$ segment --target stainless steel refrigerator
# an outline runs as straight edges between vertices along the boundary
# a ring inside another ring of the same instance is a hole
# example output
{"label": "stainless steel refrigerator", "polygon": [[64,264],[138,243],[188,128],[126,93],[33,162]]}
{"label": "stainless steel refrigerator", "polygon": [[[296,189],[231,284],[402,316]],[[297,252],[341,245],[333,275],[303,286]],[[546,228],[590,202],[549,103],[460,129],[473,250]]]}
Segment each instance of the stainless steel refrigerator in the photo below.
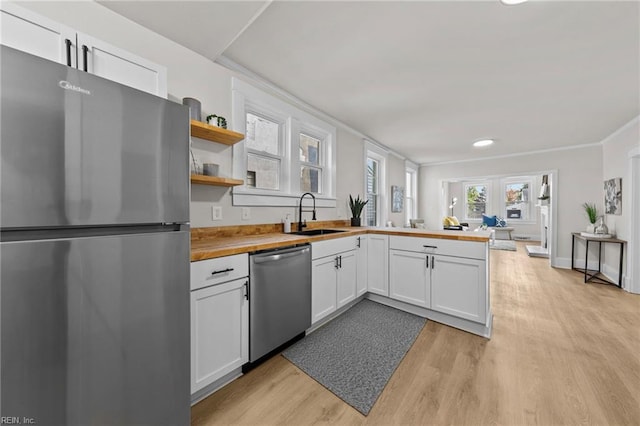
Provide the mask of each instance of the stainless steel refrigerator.
{"label": "stainless steel refrigerator", "polygon": [[43,425],[188,425],[190,416],[189,371],[189,179],[188,162],[189,128],[188,108],[81,71],[1,46],[0,233],[0,335],[0,415],[6,418]]}

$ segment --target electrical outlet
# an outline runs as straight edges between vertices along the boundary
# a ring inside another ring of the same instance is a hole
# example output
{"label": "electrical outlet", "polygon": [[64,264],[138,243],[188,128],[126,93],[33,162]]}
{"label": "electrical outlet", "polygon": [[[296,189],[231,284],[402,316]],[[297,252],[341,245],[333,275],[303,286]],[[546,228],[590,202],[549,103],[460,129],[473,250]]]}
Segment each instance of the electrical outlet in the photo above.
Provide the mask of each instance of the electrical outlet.
{"label": "electrical outlet", "polygon": [[212,221],[217,221],[222,220],[222,209],[220,206],[216,206],[214,205],[212,206],[211,207],[211,217]]}
{"label": "electrical outlet", "polygon": [[249,220],[251,217],[250,212],[250,208],[248,207],[243,207],[241,211],[241,219],[244,220]]}

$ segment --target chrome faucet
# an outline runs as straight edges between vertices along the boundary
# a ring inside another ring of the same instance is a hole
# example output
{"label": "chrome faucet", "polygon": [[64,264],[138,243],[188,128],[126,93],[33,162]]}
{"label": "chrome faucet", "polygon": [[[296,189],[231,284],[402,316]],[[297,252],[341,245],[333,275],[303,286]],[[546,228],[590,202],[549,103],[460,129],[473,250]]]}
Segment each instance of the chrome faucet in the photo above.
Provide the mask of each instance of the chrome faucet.
{"label": "chrome faucet", "polygon": [[[302,217],[302,212],[312,212],[312,220],[316,220],[316,201],[315,197],[312,193],[308,192],[306,192],[300,197],[299,206],[298,227],[298,231],[302,231],[303,228],[307,226],[305,222],[307,221],[303,222]],[[313,200],[313,210],[303,210],[302,205],[303,200],[306,195],[310,195]]]}

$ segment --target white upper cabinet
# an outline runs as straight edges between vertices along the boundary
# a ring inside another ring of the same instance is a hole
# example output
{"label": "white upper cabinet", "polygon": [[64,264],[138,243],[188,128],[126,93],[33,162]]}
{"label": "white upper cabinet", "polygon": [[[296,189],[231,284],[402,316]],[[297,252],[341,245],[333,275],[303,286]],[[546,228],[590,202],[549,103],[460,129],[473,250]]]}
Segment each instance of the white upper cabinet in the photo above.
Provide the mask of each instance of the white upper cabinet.
{"label": "white upper cabinet", "polygon": [[[2,2],[0,6],[0,43],[7,46],[53,61],[76,67],[75,43],[76,39],[75,30],[9,3]],[[73,50],[73,55],[67,55],[67,45],[69,45],[69,51]]]}
{"label": "white upper cabinet", "polygon": [[1,36],[0,43],[7,46],[50,60],[89,72],[104,78],[162,97],[167,98],[167,73],[166,68],[114,46],[10,3],[2,3],[0,17]]}
{"label": "white upper cabinet", "polygon": [[96,75],[162,97],[167,97],[167,83],[166,68],[99,40],[84,34],[78,33],[78,42],[79,68]]}

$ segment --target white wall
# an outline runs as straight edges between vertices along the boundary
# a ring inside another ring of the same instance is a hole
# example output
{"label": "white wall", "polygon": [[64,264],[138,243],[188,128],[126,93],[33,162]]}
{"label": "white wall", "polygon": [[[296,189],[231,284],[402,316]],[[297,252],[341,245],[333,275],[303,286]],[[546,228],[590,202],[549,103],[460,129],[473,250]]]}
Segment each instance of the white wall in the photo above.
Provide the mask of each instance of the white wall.
{"label": "white wall", "polygon": [[[230,128],[234,128],[231,119],[231,77],[236,76],[246,81],[250,81],[196,53],[141,26],[92,1],[76,2],[17,2],[19,6],[30,9],[39,14],[167,67],[169,99],[179,102],[185,97],[192,97],[201,101],[203,117],[213,113],[226,117]],[[251,220],[241,221],[241,208],[232,206],[231,189],[200,185],[192,185],[191,222],[193,227],[280,222],[288,212],[295,221],[296,208],[251,207]],[[318,209],[318,220],[348,219],[350,215],[347,202],[349,194],[362,194],[364,170],[363,157],[364,144],[361,136],[338,126],[337,135],[337,207]],[[212,162],[220,164],[220,176],[232,177],[232,148],[195,139],[193,143],[194,154],[203,162]],[[387,185],[404,185],[404,162],[390,155]],[[223,220],[211,221],[211,209],[214,205],[222,207]],[[389,205],[390,220],[402,225],[401,214],[391,214]],[[402,162],[402,174],[399,167],[398,162]]]}
{"label": "white wall", "polygon": [[557,226],[556,231],[557,241],[556,256],[558,257],[556,266],[569,267],[571,254],[571,232],[578,232],[584,230],[588,222],[581,206],[584,202],[599,202],[599,207],[603,208],[602,193],[602,145],[590,145],[570,149],[475,161],[421,166],[419,176],[419,216],[424,218],[427,226],[432,229],[440,229],[443,212],[441,208],[442,182],[467,177],[516,175],[524,175],[551,170],[558,170],[557,178],[552,184],[557,186],[557,199],[551,201],[557,213]]}
{"label": "white wall", "polygon": [[[603,181],[613,178],[622,178],[622,215],[606,215],[606,223],[610,232],[615,234],[618,238],[634,243],[631,233],[631,223],[637,224],[640,218],[632,218],[632,209],[633,197],[640,197],[640,184],[633,187],[632,180],[629,153],[640,148],[640,116],[636,118],[621,128],[603,141],[603,178],[601,184],[601,198],[603,198]],[[618,278],[619,263],[618,247],[607,247],[604,254],[604,270],[606,274],[617,282]],[[628,252],[625,258],[623,273],[628,279],[632,273],[629,256],[637,253]],[[640,250],[640,244],[633,247],[634,251]],[[603,200],[598,203],[604,211]],[[633,274],[639,274],[640,270],[636,270]],[[634,290],[640,293],[640,288]]]}

